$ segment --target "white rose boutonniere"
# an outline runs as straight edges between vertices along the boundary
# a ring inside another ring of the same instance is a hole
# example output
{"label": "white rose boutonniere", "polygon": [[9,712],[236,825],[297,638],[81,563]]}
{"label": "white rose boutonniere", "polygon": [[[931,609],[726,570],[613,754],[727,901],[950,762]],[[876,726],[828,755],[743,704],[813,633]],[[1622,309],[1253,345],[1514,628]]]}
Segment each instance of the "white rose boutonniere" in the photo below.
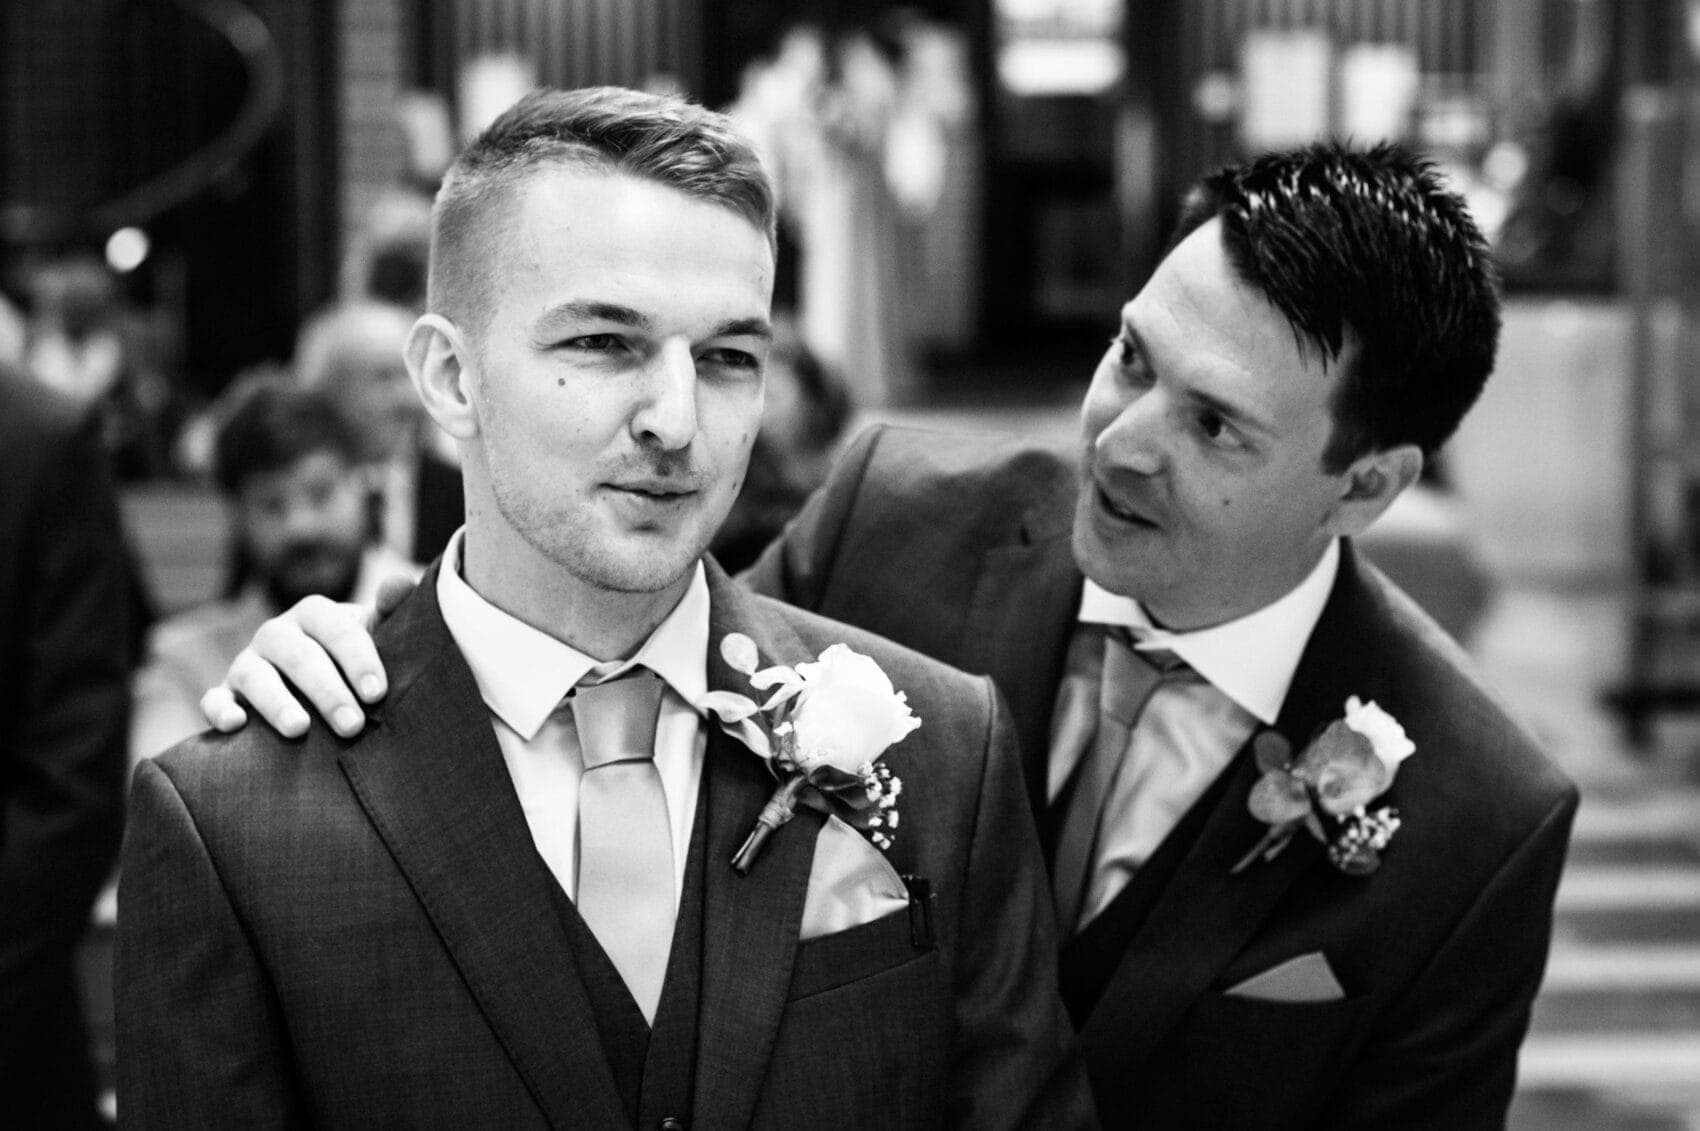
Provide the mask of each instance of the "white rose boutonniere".
{"label": "white rose boutonniere", "polygon": [[1372,701],[1366,703],[1353,696],[1346,701],[1344,717],[1324,727],[1295,760],[1288,742],[1274,731],[1264,731],[1254,741],[1254,753],[1262,775],[1247,800],[1252,815],[1270,826],[1268,833],[1231,869],[1236,875],[1258,859],[1269,860],[1279,854],[1301,827],[1326,846],[1330,862],[1347,875],[1366,876],[1379,869],[1381,855],[1402,823],[1396,810],[1384,807],[1371,812],[1367,807],[1391,786],[1400,764],[1416,750],[1400,723]]}
{"label": "white rose boutonniere", "polygon": [[876,846],[889,849],[898,824],[897,800],[903,784],[880,759],[886,750],[922,725],[876,661],[841,644],[830,645],[815,662],[759,669],[756,645],[745,635],[732,632],[721,643],[722,656],[732,668],[748,676],[755,690],[771,692],[763,704],[734,692],[712,691],[698,704],[764,759],[781,782],[732,862],[739,874],[747,873],[769,835],[791,819],[799,802],[835,815],[867,833]]}

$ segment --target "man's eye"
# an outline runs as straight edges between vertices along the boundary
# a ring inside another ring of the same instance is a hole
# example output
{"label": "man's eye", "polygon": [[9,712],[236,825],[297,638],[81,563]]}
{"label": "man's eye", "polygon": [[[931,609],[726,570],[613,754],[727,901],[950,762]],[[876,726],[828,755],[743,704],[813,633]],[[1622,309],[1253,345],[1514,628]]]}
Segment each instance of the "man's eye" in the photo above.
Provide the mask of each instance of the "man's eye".
{"label": "man's eye", "polygon": [[1234,448],[1240,446],[1241,438],[1231,427],[1227,419],[1219,413],[1212,410],[1201,410],[1197,417],[1197,426],[1200,433],[1209,442],[1221,448]]}
{"label": "man's eye", "polygon": [[605,333],[584,335],[570,339],[562,344],[568,348],[593,352],[611,352],[621,348],[623,344],[618,335]]}
{"label": "man's eye", "polygon": [[761,362],[756,355],[738,349],[715,349],[704,354],[702,360],[707,363],[721,368],[748,371],[760,370]]}
{"label": "man's eye", "polygon": [[1125,368],[1133,363],[1136,359],[1137,355],[1131,342],[1125,338],[1118,335],[1111,340],[1110,347],[1111,352],[1117,364]]}

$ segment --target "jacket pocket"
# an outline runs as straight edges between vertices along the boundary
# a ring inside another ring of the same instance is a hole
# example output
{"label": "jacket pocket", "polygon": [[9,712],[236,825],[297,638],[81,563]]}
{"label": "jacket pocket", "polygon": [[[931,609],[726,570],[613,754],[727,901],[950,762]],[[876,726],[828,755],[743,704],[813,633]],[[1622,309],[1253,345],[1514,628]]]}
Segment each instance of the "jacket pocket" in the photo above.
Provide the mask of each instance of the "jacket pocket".
{"label": "jacket pocket", "polygon": [[857,926],[800,943],[795,957],[789,999],[793,1001],[830,990],[926,957],[932,949],[917,946],[912,922],[913,902],[910,907]]}

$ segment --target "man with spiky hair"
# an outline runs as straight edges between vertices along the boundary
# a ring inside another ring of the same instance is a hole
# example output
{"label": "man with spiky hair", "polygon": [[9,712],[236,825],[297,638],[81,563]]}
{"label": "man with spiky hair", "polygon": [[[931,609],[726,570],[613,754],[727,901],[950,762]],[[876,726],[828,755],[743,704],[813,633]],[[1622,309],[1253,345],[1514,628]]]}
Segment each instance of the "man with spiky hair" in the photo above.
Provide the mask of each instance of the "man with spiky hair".
{"label": "man with spiky hair", "polygon": [[[1360,151],[1329,143],[1270,155],[1207,177],[1188,198],[1173,243],[1144,288],[1126,305],[1082,407],[1082,444],[1073,454],[886,428],[866,434],[751,575],[756,586],[994,678],[1012,703],[1065,941],[1059,971],[1106,1126],[1219,1127],[1502,1127],[1551,934],[1551,909],[1578,795],[1476,678],[1459,649],[1351,545],[1408,485],[1476,399],[1493,365],[1499,322],[1495,275],[1478,229],[1426,162],[1391,144]],[[320,604],[300,617],[357,676],[374,670],[348,627],[355,614]],[[352,700],[323,656],[290,672],[321,710]],[[269,716],[282,709],[281,688],[252,654],[236,675],[241,690]]]}

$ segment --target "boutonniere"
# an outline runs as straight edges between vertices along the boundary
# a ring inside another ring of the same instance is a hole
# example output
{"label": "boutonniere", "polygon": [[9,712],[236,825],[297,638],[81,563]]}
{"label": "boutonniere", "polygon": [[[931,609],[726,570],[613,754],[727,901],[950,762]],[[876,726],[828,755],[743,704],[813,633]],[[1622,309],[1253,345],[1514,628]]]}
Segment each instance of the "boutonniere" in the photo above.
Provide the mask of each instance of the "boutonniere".
{"label": "boutonniere", "polygon": [[1373,702],[1363,703],[1355,695],[1347,700],[1344,717],[1325,726],[1296,759],[1290,758],[1291,745],[1275,731],[1264,731],[1254,741],[1254,753],[1261,776],[1247,800],[1251,815],[1271,826],[1266,834],[1231,870],[1236,875],[1257,859],[1270,860],[1281,852],[1301,827],[1326,846],[1330,862],[1346,875],[1367,876],[1379,868],[1380,855],[1402,823],[1396,810],[1385,807],[1369,812],[1367,806],[1391,786],[1400,763],[1416,749],[1399,723]]}
{"label": "boutonniere", "polygon": [[922,725],[907,704],[906,693],[896,691],[878,663],[843,644],[833,644],[814,662],[759,669],[755,642],[741,633],[730,633],[721,642],[721,656],[758,691],[771,693],[763,703],[729,690],[710,692],[698,705],[717,716],[725,729],[763,759],[780,782],[731,864],[741,874],[747,874],[767,838],[791,819],[799,802],[838,817],[864,832],[881,850],[890,848],[900,817],[896,806],[903,782],[880,760],[887,749]]}

